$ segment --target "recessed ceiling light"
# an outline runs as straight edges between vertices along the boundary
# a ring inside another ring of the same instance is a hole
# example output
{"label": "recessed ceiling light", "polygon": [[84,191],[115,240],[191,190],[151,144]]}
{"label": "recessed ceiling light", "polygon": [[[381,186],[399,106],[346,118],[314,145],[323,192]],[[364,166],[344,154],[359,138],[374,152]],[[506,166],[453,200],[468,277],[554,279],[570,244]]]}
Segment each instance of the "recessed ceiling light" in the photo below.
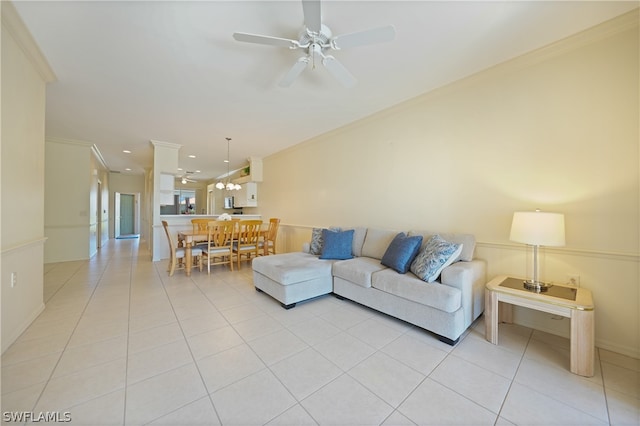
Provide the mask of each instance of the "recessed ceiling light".
{"label": "recessed ceiling light", "polygon": [[132,152],[129,150],[123,150],[123,154],[124,153],[130,154]]}
{"label": "recessed ceiling light", "polygon": [[125,168],[125,171],[130,171],[133,169],[129,168]]}
{"label": "recessed ceiling light", "polygon": [[196,156],[194,155],[190,155],[187,157],[192,158],[196,158]]}
{"label": "recessed ceiling light", "polygon": [[179,167],[177,170],[180,171],[184,170],[183,169]]}
{"label": "recessed ceiling light", "polygon": [[199,173],[202,171],[198,170],[195,170],[195,173]]}

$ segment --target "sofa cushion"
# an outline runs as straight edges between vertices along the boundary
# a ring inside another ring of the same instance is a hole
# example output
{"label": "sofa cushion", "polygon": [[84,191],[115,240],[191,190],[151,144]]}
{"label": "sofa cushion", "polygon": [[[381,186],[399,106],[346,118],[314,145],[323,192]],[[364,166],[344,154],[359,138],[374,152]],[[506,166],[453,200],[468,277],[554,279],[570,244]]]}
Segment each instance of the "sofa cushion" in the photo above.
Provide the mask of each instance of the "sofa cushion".
{"label": "sofa cushion", "polygon": [[333,265],[332,273],[334,277],[338,277],[365,288],[371,287],[371,278],[373,273],[386,269],[388,269],[382,265],[378,259],[363,257],[358,257],[353,259],[340,261],[336,261]]}
{"label": "sofa cushion", "polygon": [[389,245],[381,260],[382,264],[393,269],[402,274],[407,273],[413,260],[418,253],[422,242],[422,236],[415,236],[409,237],[402,232],[397,234]]}
{"label": "sofa cushion", "polygon": [[320,260],[317,256],[300,252],[293,252],[270,256],[265,256],[254,258],[252,262],[252,269],[283,285],[287,285],[315,279],[324,275],[331,276],[331,269],[333,261]]}
{"label": "sofa cushion", "polygon": [[421,249],[423,249],[430,237],[437,234],[447,241],[463,245],[459,258],[454,260],[470,261],[473,260],[474,252],[476,243],[475,236],[472,234],[444,233],[440,233],[423,230],[412,230],[408,232],[408,236],[419,235],[423,235],[423,245]]}
{"label": "sofa cushion", "polygon": [[431,283],[426,283],[411,273],[401,275],[391,269],[387,269],[382,271],[377,272],[372,275],[372,287],[390,294],[447,312],[453,312],[457,310],[461,307],[461,291],[456,288],[441,284],[437,282]]}
{"label": "sofa cushion", "polygon": [[362,250],[362,256],[374,258],[380,260],[384,255],[389,245],[396,235],[397,235],[398,231],[378,229],[376,228],[369,228],[367,231]]}
{"label": "sofa cushion", "polygon": [[337,232],[325,229],[322,232],[322,237],[324,241],[321,256],[320,254],[320,259],[336,259],[341,260],[353,258],[352,249],[354,230],[350,230]]}
{"label": "sofa cushion", "polygon": [[440,275],[441,271],[452,263],[458,258],[464,245],[446,241],[438,235],[434,235],[428,240],[423,249],[416,257],[411,265],[411,271],[419,278],[428,282],[434,282]]}

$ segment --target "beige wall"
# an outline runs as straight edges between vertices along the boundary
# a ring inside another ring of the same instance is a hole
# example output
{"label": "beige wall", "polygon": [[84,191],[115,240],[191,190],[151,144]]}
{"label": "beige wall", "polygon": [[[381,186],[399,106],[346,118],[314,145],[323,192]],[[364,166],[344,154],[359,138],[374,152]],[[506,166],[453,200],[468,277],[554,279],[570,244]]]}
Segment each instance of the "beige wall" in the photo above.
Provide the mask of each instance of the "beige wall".
{"label": "beige wall", "polygon": [[[543,260],[543,274],[546,279],[565,283],[567,273],[580,274],[582,286],[592,290],[596,303],[596,336],[598,345],[639,357],[639,199],[638,16],[632,14],[544,49],[516,59],[321,136],[264,159],[264,180],[260,188],[260,211],[263,217],[280,216],[283,222],[279,245],[286,251],[299,250],[301,241],[309,237],[309,226],[360,225],[406,230],[413,228],[474,233],[478,240],[477,256],[488,261],[489,276],[527,273],[527,251],[507,240],[513,211],[540,209],[566,213],[566,247],[547,252]],[[515,319],[562,335],[568,332],[567,321],[554,320],[519,309]]]}
{"label": "beige wall", "polygon": [[[109,177],[105,167],[97,157],[94,146],[89,142],[49,138],[46,142],[45,171],[45,234],[48,240],[45,246],[45,263],[87,259],[96,254],[98,247],[108,242]],[[98,197],[101,201],[101,208],[98,212]],[[67,167],[71,163],[75,167]],[[98,191],[100,181],[100,194]]]}
{"label": "beige wall", "polygon": [[[0,228],[1,234],[1,337],[1,350],[5,351],[43,309],[43,247],[45,242],[44,229],[44,158],[45,94],[46,84],[56,78],[17,14],[11,3],[1,2],[2,21],[1,38],[1,99],[0,176],[2,199]],[[16,285],[11,287],[11,273],[17,273]]]}

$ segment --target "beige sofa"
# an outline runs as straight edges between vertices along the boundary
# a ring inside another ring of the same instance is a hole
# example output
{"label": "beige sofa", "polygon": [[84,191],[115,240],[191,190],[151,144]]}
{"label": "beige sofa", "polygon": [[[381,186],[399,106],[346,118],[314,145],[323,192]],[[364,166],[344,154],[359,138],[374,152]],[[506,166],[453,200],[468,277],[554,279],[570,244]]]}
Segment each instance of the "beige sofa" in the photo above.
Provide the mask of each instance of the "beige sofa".
{"label": "beige sofa", "polygon": [[[398,231],[362,227],[354,229],[351,250],[353,258],[344,260],[329,259],[325,260],[311,253],[308,243],[301,252],[261,257],[253,260],[254,284],[257,290],[265,292],[281,302],[282,306],[288,309],[294,307],[296,303],[333,292],[337,297],[351,300],[433,332],[443,341],[453,345],[484,309],[484,288],[486,281],[486,267],[484,262],[473,258],[476,238],[468,234],[438,234],[448,241],[462,244],[462,249],[455,262],[441,270],[438,280],[426,282],[410,272],[402,274],[380,263]],[[421,251],[430,237],[436,233],[425,231],[408,231],[407,236],[423,236]]]}

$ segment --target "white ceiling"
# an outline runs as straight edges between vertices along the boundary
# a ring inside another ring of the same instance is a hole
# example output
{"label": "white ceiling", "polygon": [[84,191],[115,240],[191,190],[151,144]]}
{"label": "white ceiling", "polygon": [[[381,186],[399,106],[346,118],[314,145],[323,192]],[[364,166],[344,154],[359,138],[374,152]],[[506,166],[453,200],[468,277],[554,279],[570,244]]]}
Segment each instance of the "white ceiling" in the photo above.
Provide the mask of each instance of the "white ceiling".
{"label": "white ceiling", "polygon": [[393,24],[397,32],[394,42],[338,51],[333,54],[359,81],[351,90],[343,87],[322,67],[306,70],[290,88],[281,88],[277,84],[302,53],[284,48],[237,42],[231,36],[236,31],[296,39],[303,22],[301,1],[124,1],[19,1],[14,4],[58,77],[47,89],[46,136],[85,141],[97,145],[110,170],[138,174],[153,164],[151,140],[180,144],[180,166],[188,171],[201,170],[192,178],[211,179],[226,172],[226,137],[231,137],[231,169],[240,167],[248,156],[263,157],[514,57],[546,45],[638,7],[638,2],[594,1],[579,2],[535,1],[323,1],[322,9],[323,22],[337,35]]}

